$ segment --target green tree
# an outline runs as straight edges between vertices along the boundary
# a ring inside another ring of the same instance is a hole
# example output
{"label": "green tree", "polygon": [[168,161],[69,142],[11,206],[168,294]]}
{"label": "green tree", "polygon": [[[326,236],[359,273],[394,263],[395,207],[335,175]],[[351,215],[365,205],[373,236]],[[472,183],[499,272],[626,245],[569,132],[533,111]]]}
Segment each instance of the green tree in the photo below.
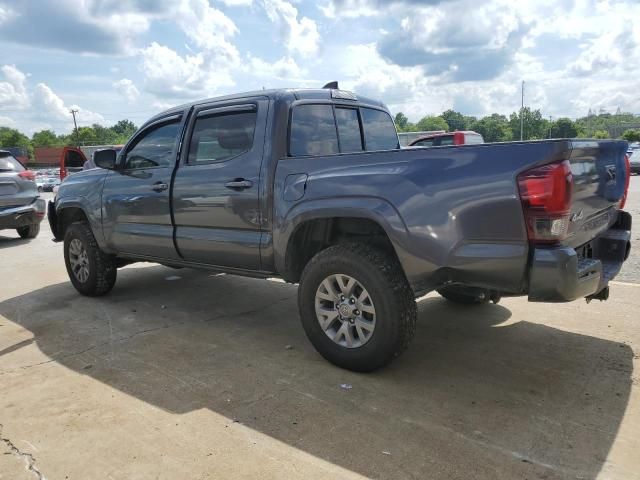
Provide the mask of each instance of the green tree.
{"label": "green tree", "polygon": [[51,130],[42,130],[33,134],[31,140],[33,147],[49,147],[61,145],[61,139]]}
{"label": "green tree", "polygon": [[605,130],[596,130],[592,136],[592,137],[596,139],[606,139],[610,138],[610,137],[609,133]]}
{"label": "green tree", "polygon": [[448,125],[446,121],[441,117],[429,116],[424,116],[416,125],[418,131],[448,131]]}
{"label": "green tree", "polygon": [[558,120],[552,123],[551,130],[551,138],[573,138],[577,137],[578,133],[576,126],[572,120],[568,118],[559,118]]}
{"label": "green tree", "polygon": [[440,116],[443,120],[444,119],[448,126],[448,131],[463,130],[468,130],[467,117],[463,116],[462,114],[451,109],[450,109],[443,112]]}
{"label": "green tree", "polygon": [[[540,139],[548,137],[548,128],[549,122],[544,119],[539,109],[534,110],[532,111],[529,107],[525,107],[522,111],[523,123],[523,140]],[[513,140],[520,140],[521,116],[521,112],[515,112],[510,115],[509,126],[512,130]]]}
{"label": "green tree", "polygon": [[33,157],[33,148],[30,140],[27,136],[15,129],[7,127],[0,127],[0,147],[19,147],[24,148],[27,150],[29,157]]}
{"label": "green tree", "polygon": [[634,129],[636,130],[630,129],[628,129],[623,133],[622,138],[628,141],[629,142],[640,142],[640,130]]}
{"label": "green tree", "polygon": [[111,128],[112,131],[117,134],[116,139],[116,143],[124,143],[137,131],[137,126],[129,120],[125,119],[119,121],[114,125]]}
{"label": "green tree", "polygon": [[404,131],[402,130],[406,127],[408,123],[408,119],[402,112],[398,112],[395,117],[394,120],[396,126],[399,131]]}
{"label": "green tree", "polygon": [[512,138],[512,132],[509,126],[509,122],[506,116],[495,113],[476,121],[470,125],[471,129],[481,134],[486,142],[497,142],[510,141]]}

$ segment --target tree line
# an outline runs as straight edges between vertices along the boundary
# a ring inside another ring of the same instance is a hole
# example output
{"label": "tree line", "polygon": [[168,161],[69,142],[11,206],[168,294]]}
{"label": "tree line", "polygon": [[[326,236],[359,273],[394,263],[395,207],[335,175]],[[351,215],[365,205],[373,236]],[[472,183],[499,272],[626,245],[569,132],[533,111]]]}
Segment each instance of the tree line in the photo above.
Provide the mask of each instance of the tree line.
{"label": "tree line", "polygon": [[640,115],[618,112],[613,114],[602,111],[597,114],[591,113],[574,121],[565,117],[552,120],[543,117],[539,109],[533,110],[526,106],[521,112],[514,112],[508,116],[495,113],[481,118],[466,116],[459,112],[450,109],[437,116],[425,116],[414,124],[401,112],[397,113],[394,118],[398,132],[472,130],[481,134],[486,142],[499,142],[520,140],[521,126],[521,118],[523,127],[523,140],[530,140],[552,138],[594,138],[598,139],[615,138],[623,138],[630,142],[640,141]]}
{"label": "tree line", "polygon": [[125,119],[109,127],[96,124],[90,126],[80,127],[69,134],[58,135],[54,131],[47,129],[36,132],[30,137],[16,129],[0,126],[0,147],[20,147],[25,149],[32,158],[36,147],[52,147],[94,145],[115,145],[124,144],[137,129],[135,123]]}

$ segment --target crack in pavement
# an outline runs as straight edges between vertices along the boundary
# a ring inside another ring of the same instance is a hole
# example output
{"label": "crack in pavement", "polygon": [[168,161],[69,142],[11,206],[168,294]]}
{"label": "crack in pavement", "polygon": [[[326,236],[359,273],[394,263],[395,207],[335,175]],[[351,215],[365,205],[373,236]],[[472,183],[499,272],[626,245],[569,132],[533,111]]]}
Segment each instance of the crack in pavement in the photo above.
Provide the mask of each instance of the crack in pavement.
{"label": "crack in pavement", "polygon": [[20,458],[24,459],[26,466],[26,470],[34,474],[38,480],[46,480],[46,477],[40,471],[36,466],[36,460],[34,456],[29,453],[23,452],[8,438],[3,437],[2,434],[4,425],[0,423],[0,442],[3,442],[9,448],[10,452]]}

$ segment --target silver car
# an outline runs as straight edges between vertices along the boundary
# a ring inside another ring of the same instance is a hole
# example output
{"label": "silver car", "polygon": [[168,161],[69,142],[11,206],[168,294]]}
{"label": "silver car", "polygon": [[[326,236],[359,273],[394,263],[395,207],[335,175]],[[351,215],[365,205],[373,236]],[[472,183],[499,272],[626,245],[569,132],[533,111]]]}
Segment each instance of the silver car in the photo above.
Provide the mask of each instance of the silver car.
{"label": "silver car", "polygon": [[7,229],[16,229],[21,238],[34,238],[39,234],[40,223],[44,217],[46,210],[45,200],[39,197],[34,172],[27,169],[7,151],[0,150],[0,230]]}

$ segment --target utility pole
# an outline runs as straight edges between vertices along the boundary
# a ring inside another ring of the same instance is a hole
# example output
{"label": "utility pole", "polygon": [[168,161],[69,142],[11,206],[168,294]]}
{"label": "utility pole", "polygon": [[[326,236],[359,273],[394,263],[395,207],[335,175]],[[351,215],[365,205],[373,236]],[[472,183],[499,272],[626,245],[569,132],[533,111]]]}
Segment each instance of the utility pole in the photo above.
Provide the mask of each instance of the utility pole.
{"label": "utility pole", "polygon": [[76,146],[79,146],[79,142],[78,129],[76,121],[76,113],[78,113],[78,110],[76,109],[71,109],[70,112],[72,114],[74,123],[76,140]]}
{"label": "utility pole", "polygon": [[521,120],[521,124],[520,141],[523,141],[523,130],[524,120],[523,116],[524,112],[524,86],[525,82],[523,79],[522,83],[521,92],[521,109],[520,114]]}

